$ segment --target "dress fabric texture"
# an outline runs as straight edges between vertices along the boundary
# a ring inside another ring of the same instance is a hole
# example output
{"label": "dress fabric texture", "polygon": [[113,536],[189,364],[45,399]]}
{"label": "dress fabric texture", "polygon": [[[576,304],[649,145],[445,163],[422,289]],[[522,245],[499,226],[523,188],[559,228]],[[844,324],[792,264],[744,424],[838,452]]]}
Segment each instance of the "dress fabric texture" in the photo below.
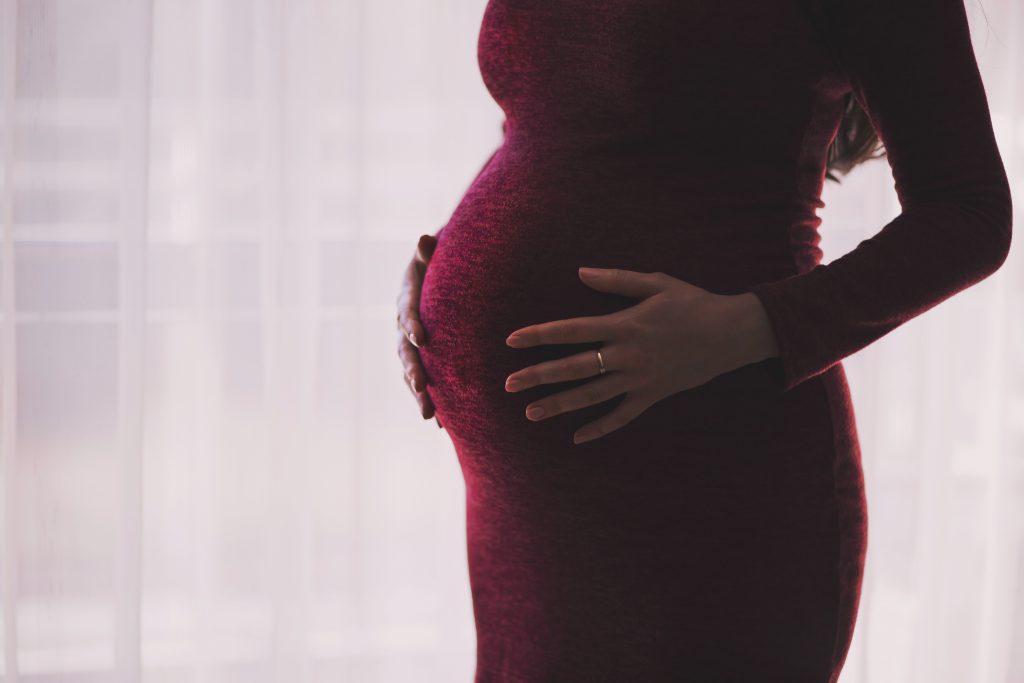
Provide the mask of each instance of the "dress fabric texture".
{"label": "dress fabric texture", "polygon": [[[1010,191],[971,41],[963,0],[776,0],[709,2],[666,0],[489,0],[483,16],[477,51],[483,83],[505,114],[504,137],[443,226],[423,284],[419,310],[427,339],[419,351],[428,379],[427,390],[455,448],[466,486],[467,559],[476,631],[476,683],[640,681],[832,683],[839,678],[854,632],[867,546],[867,507],[854,411],[841,360],[1000,267],[1012,235]],[[579,266],[659,271],[720,294],[756,293],[766,310],[781,354],[741,367],[657,402],[623,428],[581,445],[572,444],[572,432],[612,410],[625,395],[533,423],[523,414],[529,402],[593,381],[594,377],[506,393],[505,377],[529,365],[600,347],[599,343],[510,348],[503,341],[512,330],[535,323],[619,311],[637,301],[589,288],[577,276]],[[828,146],[836,134],[848,92],[866,109],[885,146],[902,212],[851,251],[823,265],[818,232]]]}

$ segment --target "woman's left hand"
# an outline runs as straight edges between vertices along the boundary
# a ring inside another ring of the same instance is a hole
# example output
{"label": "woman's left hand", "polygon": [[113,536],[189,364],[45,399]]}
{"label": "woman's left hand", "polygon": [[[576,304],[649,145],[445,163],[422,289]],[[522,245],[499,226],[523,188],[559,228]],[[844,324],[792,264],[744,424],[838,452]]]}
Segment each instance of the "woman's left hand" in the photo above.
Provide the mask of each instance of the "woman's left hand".
{"label": "woman's left hand", "polygon": [[600,349],[606,372],[601,374],[597,354],[592,350],[530,366],[511,374],[506,380],[506,391],[519,391],[538,385],[597,376],[586,384],[535,401],[526,408],[527,417],[535,421],[602,402],[622,393],[627,394],[614,410],[574,432],[574,444],[592,440],[624,426],[658,401],[675,393],[701,385],[718,375],[778,353],[765,311],[755,294],[719,295],[660,272],[648,273],[618,269],[580,268],[579,275],[584,284],[598,290],[642,299],[638,304],[612,314],[565,319],[527,326],[513,332],[505,342],[515,349],[547,344],[604,342]]}

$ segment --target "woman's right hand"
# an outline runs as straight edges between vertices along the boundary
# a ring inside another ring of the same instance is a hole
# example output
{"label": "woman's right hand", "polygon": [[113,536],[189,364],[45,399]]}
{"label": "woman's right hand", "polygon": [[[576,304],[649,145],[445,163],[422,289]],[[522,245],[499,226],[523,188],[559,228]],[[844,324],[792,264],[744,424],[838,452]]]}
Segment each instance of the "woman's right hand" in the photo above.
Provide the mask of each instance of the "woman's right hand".
{"label": "woman's right hand", "polygon": [[398,311],[397,322],[399,336],[398,343],[398,354],[403,362],[406,382],[418,402],[423,419],[435,418],[439,428],[443,426],[435,414],[435,408],[426,389],[426,374],[419,358],[418,348],[426,342],[426,335],[419,318],[419,305],[421,288],[427,266],[436,246],[437,240],[436,236],[424,233],[419,239],[416,251],[405,272],[401,290],[397,300]]}

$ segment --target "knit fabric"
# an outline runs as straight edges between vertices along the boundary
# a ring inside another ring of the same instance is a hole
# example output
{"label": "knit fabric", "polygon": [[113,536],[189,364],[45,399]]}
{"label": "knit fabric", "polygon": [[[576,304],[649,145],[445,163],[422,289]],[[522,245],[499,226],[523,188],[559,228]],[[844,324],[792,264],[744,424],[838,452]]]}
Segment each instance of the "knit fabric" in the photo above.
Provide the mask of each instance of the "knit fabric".
{"label": "knit fabric", "polygon": [[[422,288],[420,312],[427,338],[420,351],[436,411],[451,438],[465,479],[468,566],[477,636],[476,683],[642,681],[835,683],[846,658],[856,618],[867,545],[867,507],[853,405],[840,360],[997,269],[1007,255],[1011,228],[1010,188],[996,144],[962,0],[773,0],[735,4],[637,0],[489,0],[480,29],[478,58],[485,85],[505,114],[504,137],[443,227]],[[636,301],[589,288],[577,278],[579,265],[663,272],[719,294],[755,293],[766,309],[781,355],[736,369],[657,402],[622,429],[574,446],[572,432],[613,409],[625,395],[534,423],[524,416],[526,404],[595,379],[587,378],[506,393],[505,377],[526,366],[600,347],[600,342],[510,349],[504,337],[526,324],[619,311]],[[847,254],[822,265],[818,229],[827,153],[850,91],[869,114],[885,145],[903,213]]]}

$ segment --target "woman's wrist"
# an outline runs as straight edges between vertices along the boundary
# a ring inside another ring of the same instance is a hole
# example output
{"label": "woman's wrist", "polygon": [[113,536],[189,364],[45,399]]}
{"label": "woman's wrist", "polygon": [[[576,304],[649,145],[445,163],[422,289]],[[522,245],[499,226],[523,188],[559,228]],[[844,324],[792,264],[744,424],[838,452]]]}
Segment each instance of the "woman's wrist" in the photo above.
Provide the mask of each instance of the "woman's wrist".
{"label": "woman's wrist", "polygon": [[746,292],[741,294],[728,296],[729,306],[733,309],[729,343],[732,347],[737,367],[761,361],[779,355],[777,343],[766,312],[759,298],[753,292]]}

